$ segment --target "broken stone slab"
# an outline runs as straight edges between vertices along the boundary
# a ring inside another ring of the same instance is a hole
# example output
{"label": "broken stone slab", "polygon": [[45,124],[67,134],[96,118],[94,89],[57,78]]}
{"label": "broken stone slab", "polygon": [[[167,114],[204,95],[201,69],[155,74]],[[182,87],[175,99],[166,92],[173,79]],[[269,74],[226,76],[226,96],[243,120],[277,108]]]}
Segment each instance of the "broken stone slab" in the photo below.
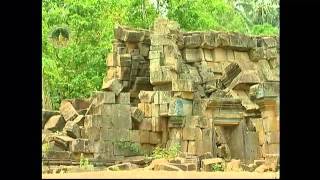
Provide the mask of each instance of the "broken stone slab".
{"label": "broken stone slab", "polygon": [[96,105],[107,104],[111,104],[115,103],[115,93],[113,92],[98,91],[94,91],[96,92],[93,92],[93,97],[96,97],[97,98],[97,102]]}
{"label": "broken stone slab", "polygon": [[51,116],[44,126],[44,130],[49,130],[53,132],[60,131],[62,130],[65,125],[66,122],[65,121],[61,115],[55,115]]}
{"label": "broken stone slab", "polygon": [[117,79],[113,79],[106,81],[105,82],[105,78],[102,86],[102,90],[111,91],[115,93],[115,95],[117,95],[118,96],[122,90],[123,88],[123,86],[121,82]]}
{"label": "broken stone slab", "polygon": [[180,164],[176,163],[170,163],[168,164],[179,168],[180,169],[184,171],[196,171],[197,169],[197,165],[194,163],[184,163]]}
{"label": "broken stone slab", "polygon": [[48,134],[45,138],[44,142],[52,142],[57,146],[61,148],[60,150],[69,150],[70,145],[71,143],[74,139],[68,136],[64,135]]}
{"label": "broken stone slab", "polygon": [[152,119],[150,118],[143,118],[143,119],[139,125],[139,129],[141,130],[145,130],[150,131],[152,130]]}
{"label": "broken stone slab", "polygon": [[65,127],[63,129],[64,132],[69,136],[73,138],[79,138],[80,136],[80,130],[79,126],[76,122],[72,121],[68,121],[65,125]]}
{"label": "broken stone slab", "polygon": [[157,171],[161,170],[164,171],[184,171],[178,167],[177,167],[173,165],[167,164],[161,163],[163,164],[155,164],[154,166],[154,170]]}
{"label": "broken stone slab", "polygon": [[112,171],[127,170],[130,170],[139,168],[139,166],[135,164],[133,164],[129,162],[125,162],[125,163],[118,164],[111,166],[110,166],[106,169]]}
{"label": "broken stone slab", "polygon": [[47,154],[47,158],[50,159],[70,159],[71,155],[71,152],[67,151],[49,151]]}
{"label": "broken stone slab", "polygon": [[71,103],[69,102],[64,102],[66,103],[61,103],[61,105],[59,109],[59,110],[61,114],[65,120],[66,121],[73,121],[78,115],[77,111],[75,109]]}
{"label": "broken stone slab", "polygon": [[46,123],[51,117],[55,115],[59,115],[60,114],[59,111],[44,110],[43,108],[42,113],[42,129],[43,129]]}
{"label": "broken stone slab", "polygon": [[85,116],[83,115],[78,115],[73,121],[80,126],[84,126],[84,122]]}
{"label": "broken stone slab", "polygon": [[115,27],[114,31],[115,37],[116,39],[127,42],[135,42],[133,43],[142,42],[144,40],[145,32],[141,30],[133,30],[127,27],[123,26],[117,26],[119,27]]}

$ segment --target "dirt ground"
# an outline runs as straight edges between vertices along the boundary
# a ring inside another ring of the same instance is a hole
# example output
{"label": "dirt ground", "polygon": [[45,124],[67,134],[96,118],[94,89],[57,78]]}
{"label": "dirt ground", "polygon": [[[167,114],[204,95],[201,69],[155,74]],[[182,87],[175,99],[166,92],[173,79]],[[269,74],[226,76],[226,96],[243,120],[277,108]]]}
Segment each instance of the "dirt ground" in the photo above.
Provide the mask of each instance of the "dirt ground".
{"label": "dirt ground", "polygon": [[133,179],[161,179],[159,178],[166,179],[164,178],[173,179],[228,179],[232,178],[245,179],[279,179],[279,172],[267,172],[263,173],[251,172],[205,172],[185,171],[181,172],[165,171],[161,171],[139,170],[132,170],[130,171],[105,171],[83,172],[76,173],[54,174],[42,174],[42,179],[60,179],[58,178],[69,179],[75,178],[82,179],[88,179],[92,178],[99,179],[124,179],[128,178]]}

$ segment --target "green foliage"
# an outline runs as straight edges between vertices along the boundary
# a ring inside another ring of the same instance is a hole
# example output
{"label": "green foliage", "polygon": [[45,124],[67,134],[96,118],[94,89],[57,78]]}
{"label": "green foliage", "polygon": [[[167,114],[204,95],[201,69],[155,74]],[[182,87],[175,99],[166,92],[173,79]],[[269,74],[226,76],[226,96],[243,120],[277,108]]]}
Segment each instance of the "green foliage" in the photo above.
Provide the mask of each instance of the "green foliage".
{"label": "green foliage", "polygon": [[177,157],[181,151],[181,145],[177,143],[177,144],[172,145],[169,149],[163,148],[162,148],[158,146],[154,149],[151,155],[152,158],[156,159],[167,158],[165,159],[173,158]]}
{"label": "green foliage", "polygon": [[126,141],[122,139],[119,140],[121,141],[115,141],[114,144],[120,149],[124,150],[128,150],[133,153],[136,154],[141,154],[143,153],[140,147],[140,144],[132,142]]}
{"label": "green foliage", "polygon": [[197,0],[199,1],[191,0],[178,0],[176,1],[170,1],[168,6],[169,10],[168,14],[168,18],[175,20],[180,24],[183,29],[188,30],[207,30],[211,29],[225,31],[246,32],[248,31],[247,26],[243,17],[233,9],[234,8],[223,0]]}
{"label": "green foliage", "polygon": [[215,172],[218,171],[224,171],[224,167],[222,163],[215,163],[211,165],[211,170]]}
{"label": "green foliage", "polygon": [[269,24],[263,24],[261,25],[254,25],[252,28],[252,34],[257,35],[274,35],[279,34],[279,29]]}
{"label": "green foliage", "polygon": [[84,158],[83,153],[81,153],[80,160],[80,168],[88,170],[93,170],[94,166],[90,163],[88,158]]}
{"label": "green foliage", "polygon": [[52,145],[48,142],[43,144],[42,145],[42,152],[45,158],[48,154],[52,149]]}
{"label": "green foliage", "polygon": [[[57,110],[62,99],[71,98],[82,98],[89,97],[91,92],[101,88],[103,78],[106,72],[106,67],[105,63],[106,55],[110,52],[112,47],[113,31],[115,24],[124,24],[145,27],[149,27],[153,21],[154,17],[156,16],[154,8],[148,2],[142,1],[116,0],[86,0],[82,1],[72,0],[44,0],[42,8],[42,64],[43,82],[48,88],[44,89],[50,98],[53,108]],[[70,36],[66,47],[60,48],[55,47],[50,41],[50,33],[58,26],[67,27],[70,32]],[[140,6],[142,2],[145,6]]]}

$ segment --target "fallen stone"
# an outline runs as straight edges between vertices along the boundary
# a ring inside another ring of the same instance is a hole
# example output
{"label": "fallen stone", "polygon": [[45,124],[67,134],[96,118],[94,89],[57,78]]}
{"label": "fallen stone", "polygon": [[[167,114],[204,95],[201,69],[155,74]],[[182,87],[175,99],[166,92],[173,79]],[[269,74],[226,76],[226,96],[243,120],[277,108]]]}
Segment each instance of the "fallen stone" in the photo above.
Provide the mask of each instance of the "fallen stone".
{"label": "fallen stone", "polygon": [[68,121],[65,125],[65,127],[63,129],[64,132],[69,136],[73,138],[79,138],[80,136],[80,129],[76,122],[72,121]]}
{"label": "fallen stone", "polygon": [[48,130],[52,132],[61,131],[63,128],[65,124],[65,120],[60,116],[62,115],[55,115],[51,117],[50,118],[46,123],[44,127],[44,130],[47,131],[48,131]]}
{"label": "fallen stone", "polygon": [[102,87],[102,90],[110,91],[114,92],[117,96],[119,95],[123,88],[123,87],[122,83],[118,80],[116,79],[112,79],[107,81],[104,79]]}
{"label": "fallen stone", "polygon": [[181,171],[183,170],[173,165],[167,164],[161,163],[163,164],[158,164],[154,165],[154,170],[159,171],[159,170],[170,171]]}
{"label": "fallen stone", "polygon": [[85,116],[83,115],[78,115],[73,121],[80,126],[84,126],[84,122]]}
{"label": "fallen stone", "polygon": [[176,167],[177,167],[182,170],[185,171],[196,171],[197,169],[197,165],[194,163],[185,163],[181,164],[175,163],[170,163],[168,164]]}
{"label": "fallen stone", "polygon": [[42,129],[43,129],[46,123],[51,117],[55,115],[59,115],[59,111],[42,110]]}
{"label": "fallen stone", "polygon": [[130,170],[139,168],[139,166],[135,164],[129,163],[131,162],[125,162],[127,163],[118,164],[111,166],[110,166],[106,169],[112,171],[127,170]]}
{"label": "fallen stone", "polygon": [[66,121],[71,121],[75,119],[78,115],[77,111],[75,109],[70,102],[64,102],[66,103],[61,103],[61,105],[59,109],[61,114],[65,120]]}

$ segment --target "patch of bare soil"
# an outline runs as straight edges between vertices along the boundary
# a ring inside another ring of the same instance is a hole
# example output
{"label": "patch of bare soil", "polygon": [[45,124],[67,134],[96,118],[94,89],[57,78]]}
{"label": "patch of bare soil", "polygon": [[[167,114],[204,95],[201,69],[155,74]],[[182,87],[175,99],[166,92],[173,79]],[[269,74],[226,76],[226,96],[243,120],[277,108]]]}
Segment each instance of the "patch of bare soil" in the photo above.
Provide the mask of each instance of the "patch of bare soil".
{"label": "patch of bare soil", "polygon": [[137,170],[119,171],[105,171],[83,172],[76,173],[54,174],[42,174],[42,179],[60,179],[58,178],[69,179],[75,178],[84,179],[88,179],[92,178],[99,179],[128,179],[126,178],[135,179],[153,179],[151,178],[157,179],[161,178],[164,179],[168,178],[169,179],[176,179],[174,178],[181,179],[231,179],[229,178],[238,179],[279,179],[279,172],[266,172],[262,173],[252,172],[207,172],[185,171],[181,172],[167,171],[156,171],[136,169]]}

